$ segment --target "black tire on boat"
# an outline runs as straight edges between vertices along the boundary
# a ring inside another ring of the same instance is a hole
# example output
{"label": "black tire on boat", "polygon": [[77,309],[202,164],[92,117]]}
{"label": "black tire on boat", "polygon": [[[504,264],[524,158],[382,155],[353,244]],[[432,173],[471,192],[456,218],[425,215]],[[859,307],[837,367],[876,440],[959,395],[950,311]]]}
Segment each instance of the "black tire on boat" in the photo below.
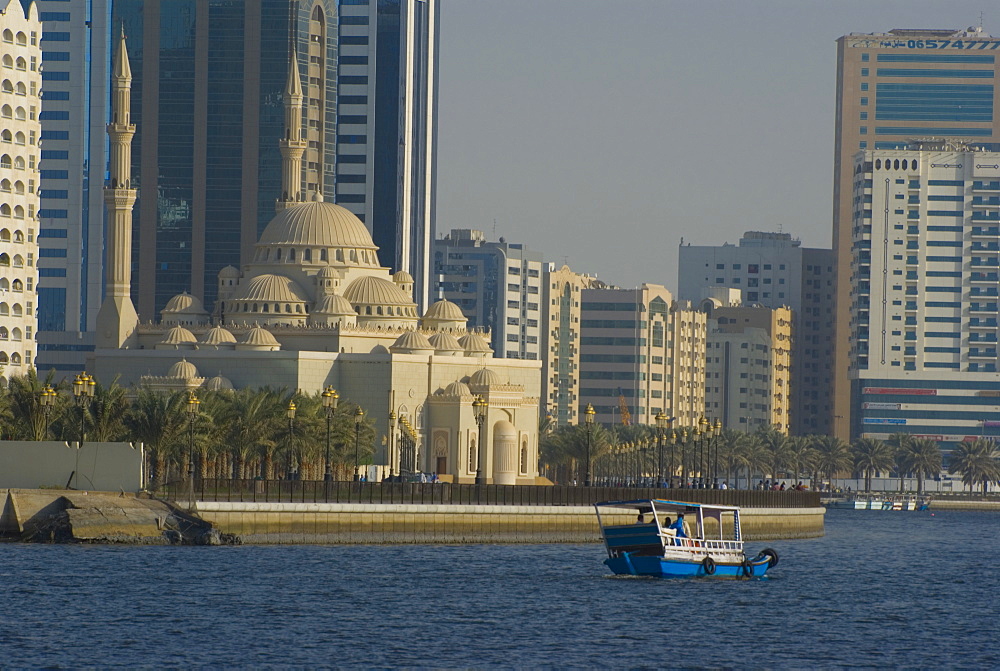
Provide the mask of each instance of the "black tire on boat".
{"label": "black tire on boat", "polygon": [[713,575],[716,571],[716,565],[713,559],[707,556],[703,561],[702,564],[705,574],[709,576]]}
{"label": "black tire on boat", "polygon": [[745,558],[742,563],[742,572],[743,576],[748,578],[753,577],[755,570],[753,564],[749,558]]}
{"label": "black tire on boat", "polygon": [[778,555],[776,551],[770,548],[766,548],[760,552],[760,556],[768,556],[768,568],[774,568],[778,564],[779,560]]}

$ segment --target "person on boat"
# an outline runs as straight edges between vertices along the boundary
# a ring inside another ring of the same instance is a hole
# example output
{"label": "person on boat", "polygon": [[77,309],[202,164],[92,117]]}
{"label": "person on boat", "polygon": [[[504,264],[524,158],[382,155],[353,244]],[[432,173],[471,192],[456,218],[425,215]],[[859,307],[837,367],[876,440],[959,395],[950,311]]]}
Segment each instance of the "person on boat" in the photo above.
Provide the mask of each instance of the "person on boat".
{"label": "person on boat", "polygon": [[670,524],[668,528],[675,531],[675,536],[679,538],[688,538],[685,528],[684,514],[680,513],[676,521]]}
{"label": "person on boat", "polygon": [[640,525],[644,524],[645,522],[644,516],[643,512],[639,512],[635,524]]}

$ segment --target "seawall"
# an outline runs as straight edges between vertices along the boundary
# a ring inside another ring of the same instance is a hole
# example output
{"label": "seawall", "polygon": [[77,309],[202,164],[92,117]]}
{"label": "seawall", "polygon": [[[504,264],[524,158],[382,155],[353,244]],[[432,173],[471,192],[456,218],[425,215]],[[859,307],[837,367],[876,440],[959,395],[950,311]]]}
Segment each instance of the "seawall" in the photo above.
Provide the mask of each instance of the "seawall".
{"label": "seawall", "polygon": [[[600,532],[593,506],[546,506],[333,503],[216,502],[197,501],[194,512],[221,532],[238,537],[243,543],[274,544],[530,543],[583,543],[600,541]],[[746,540],[794,539],[823,536],[824,507],[803,508],[744,508],[741,513],[743,535]],[[624,512],[611,518],[613,523],[626,524],[634,522],[634,513]]]}

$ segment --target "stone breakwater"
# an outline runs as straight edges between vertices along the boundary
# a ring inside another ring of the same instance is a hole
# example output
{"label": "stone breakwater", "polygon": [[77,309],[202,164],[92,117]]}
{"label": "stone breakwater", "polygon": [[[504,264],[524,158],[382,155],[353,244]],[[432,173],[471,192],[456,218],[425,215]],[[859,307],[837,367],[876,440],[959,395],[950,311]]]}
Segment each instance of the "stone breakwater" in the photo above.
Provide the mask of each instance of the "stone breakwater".
{"label": "stone breakwater", "polygon": [[[474,543],[588,543],[602,540],[593,506],[530,506],[322,503],[196,502],[195,513],[221,532],[252,544],[379,544],[432,543],[451,544]],[[746,508],[740,511],[744,540],[812,538],[824,535],[824,507],[808,508]],[[610,518],[612,523],[627,524],[634,522],[634,512],[623,512]]]}

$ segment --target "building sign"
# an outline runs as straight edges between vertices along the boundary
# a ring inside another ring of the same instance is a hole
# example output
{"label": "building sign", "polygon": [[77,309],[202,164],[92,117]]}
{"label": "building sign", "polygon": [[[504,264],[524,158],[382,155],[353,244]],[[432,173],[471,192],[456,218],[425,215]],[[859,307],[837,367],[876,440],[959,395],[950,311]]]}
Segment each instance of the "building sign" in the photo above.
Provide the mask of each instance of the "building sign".
{"label": "building sign", "polygon": [[863,418],[861,423],[868,424],[880,424],[901,425],[905,425],[907,421],[906,419],[889,418]]}
{"label": "building sign", "polygon": [[865,402],[867,403],[863,403],[863,409],[878,410],[901,410],[901,404],[897,403]]}
{"label": "building sign", "polygon": [[893,395],[937,395],[937,389],[897,388],[887,388],[865,387],[861,390],[863,394]]}
{"label": "building sign", "polygon": [[943,39],[912,39],[890,38],[864,38],[853,40],[850,44],[850,48],[871,49],[925,49],[930,50],[939,49],[980,51],[985,50],[990,51],[1000,49],[1000,41],[996,40],[959,39],[955,40]]}

